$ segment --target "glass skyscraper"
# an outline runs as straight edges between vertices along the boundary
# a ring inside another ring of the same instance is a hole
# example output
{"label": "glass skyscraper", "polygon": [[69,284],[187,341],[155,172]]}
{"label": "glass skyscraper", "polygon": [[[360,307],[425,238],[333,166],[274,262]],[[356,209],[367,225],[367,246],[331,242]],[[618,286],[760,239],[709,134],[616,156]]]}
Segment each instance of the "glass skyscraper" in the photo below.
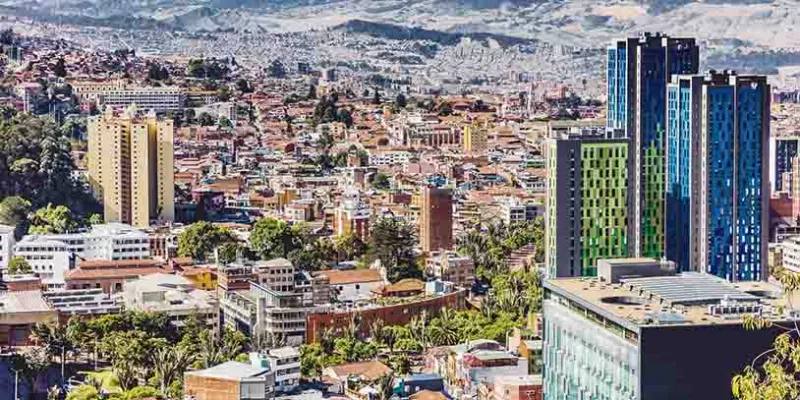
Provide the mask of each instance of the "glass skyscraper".
{"label": "glass skyscraper", "polygon": [[667,98],[666,86],[672,74],[696,74],[699,66],[699,50],[694,39],[672,38],[659,34],[649,34],[617,42],[607,50],[608,62],[607,74],[608,80],[608,116],[607,129],[612,130],[622,130],[632,142],[633,178],[632,188],[634,193],[631,212],[633,229],[632,248],[634,255],[661,258],[665,251],[665,182]]}
{"label": "glass skyscraper", "polygon": [[717,73],[713,71],[707,76],[674,76],[667,90],[668,104],[666,214],[666,257],[676,263],[678,269],[684,271],[704,271],[732,281],[763,279],[761,265],[766,262],[767,223],[769,191],[767,177],[770,90],[765,77],[738,76],[730,72]]}

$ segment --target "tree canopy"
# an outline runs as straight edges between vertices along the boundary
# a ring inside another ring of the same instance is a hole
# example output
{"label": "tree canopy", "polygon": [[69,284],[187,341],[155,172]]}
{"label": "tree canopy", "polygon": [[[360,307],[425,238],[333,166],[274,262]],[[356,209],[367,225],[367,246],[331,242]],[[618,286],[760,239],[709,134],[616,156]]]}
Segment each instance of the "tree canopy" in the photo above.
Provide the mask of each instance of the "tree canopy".
{"label": "tree canopy", "polygon": [[422,270],[417,266],[415,251],[418,241],[416,230],[412,225],[405,221],[392,218],[379,218],[371,229],[368,248],[368,260],[380,260],[381,266],[386,269],[388,278],[392,283],[407,278],[422,278]]}
{"label": "tree canopy", "polygon": [[205,221],[200,221],[189,226],[178,236],[178,255],[184,257],[191,257],[196,260],[203,261],[207,260],[213,253],[215,249],[223,247],[230,243],[236,243],[236,239],[231,231],[227,229]]}

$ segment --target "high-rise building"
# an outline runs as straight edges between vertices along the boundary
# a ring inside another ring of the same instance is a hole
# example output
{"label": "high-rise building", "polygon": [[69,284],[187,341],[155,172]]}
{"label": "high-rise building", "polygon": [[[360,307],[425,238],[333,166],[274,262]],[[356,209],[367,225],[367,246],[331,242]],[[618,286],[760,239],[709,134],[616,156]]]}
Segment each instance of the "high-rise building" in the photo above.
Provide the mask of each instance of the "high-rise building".
{"label": "high-rise building", "polygon": [[792,189],[783,185],[784,174],[794,172],[792,165],[792,159],[798,156],[800,147],[800,137],[791,136],[785,137],[771,137],[769,144],[769,153],[770,157],[769,164],[769,173],[771,188],[772,192],[783,191],[789,192]]}
{"label": "high-rise building", "polygon": [[469,153],[484,154],[488,149],[488,131],[486,127],[473,124],[464,126],[463,131],[463,148],[464,152]]}
{"label": "high-rise building", "polygon": [[421,194],[420,221],[420,239],[422,251],[426,253],[441,250],[448,250],[452,249],[454,245],[453,236],[453,206],[452,191],[449,189],[443,189],[428,187],[422,187]]}
{"label": "high-rise building", "polygon": [[782,310],[779,287],[763,282],[741,282],[734,284],[710,275],[691,272],[675,275],[669,264],[651,259],[601,260],[597,278],[570,278],[546,280],[544,284],[544,400],[578,399],[589,400],[612,399],[618,400],[719,399],[731,398],[731,378],[766,350],[772,348],[774,339],[781,331],[780,326],[751,330],[743,328],[743,321],[749,316],[760,315],[777,324],[793,319],[791,310]]}
{"label": "high-rise building", "polygon": [[607,129],[612,130],[623,130],[632,143],[633,181],[632,189],[634,194],[631,213],[631,221],[633,228],[632,249],[636,255],[660,258],[664,253],[664,227],[665,169],[666,147],[665,140],[667,103],[666,86],[672,74],[697,74],[699,63],[699,50],[693,38],[673,38],[660,34],[647,33],[639,37],[616,42],[607,49],[608,109]]}
{"label": "high-rise building", "polygon": [[766,275],[761,268],[767,256],[769,184],[767,179],[769,142],[770,89],[765,76],[737,76],[734,72],[711,72],[706,76],[674,75],[668,89],[666,220],[666,257],[675,263],[680,271],[704,271],[732,281],[765,279]]}
{"label": "high-rise building", "polygon": [[139,115],[131,108],[120,114],[108,111],[102,115],[90,118],[88,124],[89,141],[88,156],[89,182],[95,194],[104,204],[104,217],[106,221],[118,221],[128,223],[136,227],[148,227],[151,220],[170,221],[174,219],[173,140],[174,131],[173,121],[159,119],[153,114]]}
{"label": "high-rise building", "polygon": [[630,233],[629,218],[630,188],[632,177],[630,170],[630,141],[626,139],[606,139],[601,136],[571,136],[565,135],[560,138],[549,138],[546,146],[548,173],[546,229],[546,251],[547,273],[549,277],[592,276],[596,274],[597,259],[625,257],[630,253]]}

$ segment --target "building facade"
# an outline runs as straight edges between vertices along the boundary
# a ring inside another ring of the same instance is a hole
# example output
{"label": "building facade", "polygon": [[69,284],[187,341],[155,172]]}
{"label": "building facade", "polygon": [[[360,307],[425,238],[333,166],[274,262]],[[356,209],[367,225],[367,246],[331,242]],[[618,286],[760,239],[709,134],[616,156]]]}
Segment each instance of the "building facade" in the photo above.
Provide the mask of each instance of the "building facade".
{"label": "building facade", "polygon": [[158,119],[154,114],[138,117],[133,109],[129,109],[119,115],[109,111],[102,115],[90,118],[88,125],[89,142],[88,155],[89,183],[97,198],[103,201],[105,220],[129,223],[137,227],[148,227],[151,220],[170,221],[174,220],[173,136],[174,135],[173,121]]}
{"label": "building facade", "polygon": [[785,173],[793,174],[794,171],[793,166],[792,159],[798,156],[798,149],[800,149],[800,137],[786,136],[788,137],[771,137],[769,141],[769,154],[770,158],[769,165],[769,171],[770,183],[772,192],[784,191],[788,192],[791,191],[791,187],[787,187],[783,184]]}
{"label": "building facade", "polygon": [[453,236],[453,204],[452,191],[449,189],[440,189],[425,186],[421,189],[420,225],[420,242],[423,252],[427,253],[439,250],[447,250],[452,249],[454,245]]}
{"label": "building facade", "polygon": [[596,263],[598,259],[624,257],[630,253],[630,189],[632,178],[630,167],[630,142],[626,139],[605,139],[601,137],[585,137],[563,136],[559,138],[549,138],[546,146],[549,174],[547,193],[546,242],[547,275],[553,277],[578,276],[592,276],[596,274]]}
{"label": "building facade", "polygon": [[674,76],[668,87],[666,221],[666,257],[675,262],[681,271],[703,271],[730,280],[758,280],[767,278],[762,269],[767,253],[769,213],[768,153],[769,149],[770,88],[765,77],[739,76],[731,72],[711,72],[706,76]]}
{"label": "building facade", "polygon": [[616,42],[607,49],[608,109],[607,129],[612,130],[622,130],[632,142],[632,159],[634,175],[632,190],[634,195],[630,217],[633,229],[632,246],[635,255],[660,258],[665,252],[665,227],[664,214],[665,206],[666,132],[667,96],[666,86],[672,74],[697,74],[699,65],[699,49],[694,39],[668,37],[661,34],[646,33],[640,37]]}

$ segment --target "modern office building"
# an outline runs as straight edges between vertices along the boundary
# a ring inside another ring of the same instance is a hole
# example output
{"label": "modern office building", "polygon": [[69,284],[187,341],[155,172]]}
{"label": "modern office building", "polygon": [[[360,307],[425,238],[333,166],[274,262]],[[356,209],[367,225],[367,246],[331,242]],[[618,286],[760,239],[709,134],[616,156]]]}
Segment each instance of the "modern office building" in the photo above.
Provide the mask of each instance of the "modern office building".
{"label": "modern office building", "polygon": [[630,169],[630,141],[626,139],[606,139],[601,136],[564,136],[560,138],[549,138],[546,147],[549,176],[547,191],[546,242],[547,275],[551,277],[592,276],[596,274],[597,259],[625,257],[630,253],[630,188],[632,177]]}
{"label": "modern office building", "polygon": [[137,227],[148,227],[151,220],[172,221],[174,216],[173,140],[174,130],[173,121],[159,119],[152,113],[142,116],[136,114],[135,110],[131,108],[119,114],[107,110],[103,115],[90,118],[88,124],[89,143],[88,156],[89,182],[98,199],[102,200],[104,207],[104,220],[109,221],[119,221],[131,224]]}
{"label": "modern office building", "polygon": [[[545,323],[544,342],[544,400],[578,399],[585,400],[615,399],[640,400],[685,399],[732,399],[731,378],[748,366],[760,354],[773,347],[774,338],[783,331],[776,327],[758,330],[747,330],[743,325],[744,316],[761,315],[776,321],[786,321],[790,314],[779,307],[781,288],[759,281],[731,283],[708,274],[691,272],[674,275],[663,269],[663,263],[653,260],[648,264],[638,261],[636,267],[624,262],[613,262],[611,268],[601,272],[597,278],[565,278],[545,281],[544,319]],[[624,273],[611,273],[615,267],[625,268]]]}
{"label": "modern office building", "polygon": [[425,186],[421,189],[420,226],[420,241],[423,252],[427,253],[440,250],[448,250],[452,249],[454,245],[453,234],[453,202],[452,191],[449,189],[442,189]]}
{"label": "modern office building", "polygon": [[674,75],[668,89],[666,218],[666,257],[675,262],[681,271],[704,271],[732,281],[765,279],[767,275],[761,270],[767,255],[769,211],[768,153],[769,149],[770,89],[765,76],[739,76],[732,72],[711,72],[706,76]]}
{"label": "modern office building", "polygon": [[772,192],[784,191],[788,192],[792,188],[784,187],[783,182],[786,173],[794,173],[792,159],[799,155],[798,150],[800,147],[800,137],[794,136],[785,136],[783,137],[770,137],[769,144],[769,170],[770,184]]}
{"label": "modern office building", "polygon": [[667,105],[666,86],[672,74],[697,74],[699,63],[699,50],[694,39],[682,38],[673,38],[660,34],[646,33],[639,37],[616,42],[607,49],[607,77],[608,81],[607,124],[608,131],[623,130],[632,143],[633,183],[632,190],[634,194],[630,218],[633,230],[632,249],[637,256],[660,257],[664,254],[665,234],[664,214],[666,145],[665,140]]}

